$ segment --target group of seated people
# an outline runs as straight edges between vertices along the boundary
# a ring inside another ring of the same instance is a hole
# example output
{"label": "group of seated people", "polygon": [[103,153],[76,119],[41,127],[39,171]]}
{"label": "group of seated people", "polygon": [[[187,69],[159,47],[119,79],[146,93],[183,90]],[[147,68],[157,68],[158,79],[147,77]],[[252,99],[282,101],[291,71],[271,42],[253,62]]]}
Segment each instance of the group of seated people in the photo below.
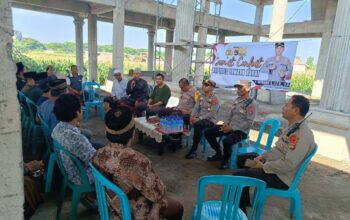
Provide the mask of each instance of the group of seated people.
{"label": "group of seated people", "polygon": [[[82,107],[79,97],[80,93],[73,92],[76,82],[81,83],[80,78],[70,79],[71,94],[67,93],[67,81],[55,79],[49,82],[50,92],[46,100],[39,107],[39,112],[52,129],[51,137],[75,156],[84,164],[90,183],[94,184],[92,171],[88,165],[91,162],[125,192],[129,199],[131,207],[133,219],[182,219],[183,211],[182,204],[166,195],[166,186],[154,171],[150,160],[144,155],[131,148],[131,143],[135,133],[134,115],[139,118],[146,109],[148,115],[156,114],[165,107],[171,95],[170,89],[164,82],[164,77],[161,73],[156,75],[157,84],[149,98],[147,81],[140,77],[141,70],[137,67],[133,74],[133,78],[126,83],[123,78],[120,70],[114,70],[115,81],[113,85],[112,96],[105,99],[107,109],[105,119],[106,137],[110,143],[105,146],[94,147],[88,137],[79,127],[82,120]],[[212,156],[208,157],[208,161],[221,161],[220,168],[227,169],[232,145],[246,138],[257,112],[257,102],[249,96],[251,82],[242,80],[235,85],[238,97],[233,101],[232,106],[228,120],[218,123],[219,99],[214,93],[216,83],[211,80],[203,81],[202,94],[192,87],[187,79],[183,78],[179,82],[181,93],[178,106],[173,109],[181,112],[186,123],[192,125],[194,131],[192,147],[185,157],[187,159],[195,159],[202,132],[216,153]],[[264,180],[268,187],[287,189],[290,185],[301,163],[310,153],[315,145],[313,135],[309,127],[304,123],[296,130],[291,133],[293,126],[304,118],[309,109],[309,102],[304,96],[294,95],[282,109],[282,117],[289,121],[289,126],[284,130],[275,147],[259,156],[255,154],[242,155],[238,159],[238,169],[233,171],[233,175],[248,176]],[[72,161],[67,157],[61,155],[63,164],[70,180],[75,184],[80,185],[79,173]],[[112,218],[120,218],[121,214],[118,200],[114,194],[107,193],[108,201]],[[249,190],[245,189],[242,195],[240,207],[244,212],[250,204]],[[33,82],[23,82],[23,74],[18,73],[18,89],[23,91],[26,86],[33,87]],[[225,136],[223,140],[223,154],[217,140],[218,136]],[[248,167],[245,161],[252,158],[256,164]],[[73,66],[72,73],[77,72]]]}

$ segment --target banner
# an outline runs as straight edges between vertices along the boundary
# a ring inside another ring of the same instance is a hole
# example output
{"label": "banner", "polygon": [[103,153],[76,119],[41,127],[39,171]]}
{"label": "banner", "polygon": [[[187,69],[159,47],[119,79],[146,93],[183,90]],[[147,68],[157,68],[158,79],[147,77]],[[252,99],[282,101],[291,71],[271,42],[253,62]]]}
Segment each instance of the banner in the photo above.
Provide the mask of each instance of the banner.
{"label": "banner", "polygon": [[213,57],[211,79],[213,80],[219,85],[227,87],[232,87],[240,80],[250,80],[252,83],[252,87],[259,89],[269,90],[288,91],[289,89],[291,78],[292,78],[293,66],[298,42],[294,41],[289,41],[287,42],[280,42],[276,43],[272,42],[242,43],[222,43],[214,45],[213,50]]}

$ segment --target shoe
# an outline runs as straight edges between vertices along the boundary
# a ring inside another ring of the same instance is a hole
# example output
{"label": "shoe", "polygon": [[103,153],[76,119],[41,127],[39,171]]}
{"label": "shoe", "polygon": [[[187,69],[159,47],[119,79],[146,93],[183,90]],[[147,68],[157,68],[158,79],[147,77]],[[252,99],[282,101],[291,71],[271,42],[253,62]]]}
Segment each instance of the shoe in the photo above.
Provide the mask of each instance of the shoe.
{"label": "shoe", "polygon": [[227,163],[222,163],[219,168],[220,169],[222,170],[229,169],[229,164]]}
{"label": "shoe", "polygon": [[188,159],[194,159],[197,155],[198,154],[194,151],[190,151],[190,152],[186,154],[185,158]]}
{"label": "shoe", "polygon": [[207,161],[212,161],[210,162],[215,161],[221,161],[222,160],[222,156],[219,154],[215,154],[215,155],[208,157],[207,156]]}

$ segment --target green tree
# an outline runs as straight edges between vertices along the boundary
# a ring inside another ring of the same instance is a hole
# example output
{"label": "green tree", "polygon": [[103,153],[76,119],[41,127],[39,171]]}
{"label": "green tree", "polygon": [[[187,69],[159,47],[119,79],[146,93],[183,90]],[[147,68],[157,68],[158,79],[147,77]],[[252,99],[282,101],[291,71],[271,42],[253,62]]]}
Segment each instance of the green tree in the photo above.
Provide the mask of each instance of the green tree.
{"label": "green tree", "polygon": [[46,49],[45,45],[40,42],[39,41],[32,38],[22,38],[24,39],[20,41],[16,40],[14,43],[14,47],[21,52],[26,52],[35,50],[36,51],[41,51],[46,50]]}
{"label": "green tree", "polygon": [[307,58],[306,64],[309,66],[310,69],[314,69],[315,67],[314,61],[314,57],[310,56]]}

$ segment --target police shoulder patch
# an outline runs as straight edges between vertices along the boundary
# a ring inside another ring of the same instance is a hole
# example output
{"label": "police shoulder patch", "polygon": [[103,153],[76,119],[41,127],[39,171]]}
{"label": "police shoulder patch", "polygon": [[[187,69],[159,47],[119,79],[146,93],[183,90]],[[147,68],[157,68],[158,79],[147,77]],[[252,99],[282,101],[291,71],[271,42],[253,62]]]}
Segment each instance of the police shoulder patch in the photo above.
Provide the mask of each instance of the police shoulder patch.
{"label": "police shoulder patch", "polygon": [[213,105],[217,105],[219,102],[217,97],[213,97],[212,103]]}
{"label": "police shoulder patch", "polygon": [[289,144],[288,146],[290,150],[295,150],[296,148],[297,143],[299,139],[298,135],[294,134],[291,134],[289,137]]}
{"label": "police shoulder patch", "polygon": [[252,115],[253,114],[255,109],[254,110],[254,105],[252,104],[248,107],[247,111],[248,115]]}

